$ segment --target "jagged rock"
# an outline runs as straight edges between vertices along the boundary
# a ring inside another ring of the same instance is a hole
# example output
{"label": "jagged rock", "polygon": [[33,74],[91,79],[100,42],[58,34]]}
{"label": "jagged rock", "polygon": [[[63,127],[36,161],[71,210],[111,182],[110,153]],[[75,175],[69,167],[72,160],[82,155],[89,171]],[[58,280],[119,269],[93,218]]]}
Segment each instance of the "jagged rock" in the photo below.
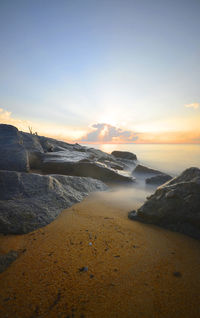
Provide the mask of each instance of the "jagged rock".
{"label": "jagged rock", "polygon": [[0,170],[22,171],[28,171],[29,167],[28,154],[23,144],[23,140],[21,135],[17,128],[14,128],[16,127],[10,125],[0,124]]}
{"label": "jagged rock", "polygon": [[134,154],[130,152],[124,151],[114,151],[110,154],[117,158],[132,160],[137,160],[137,156]]}
{"label": "jagged rock", "polygon": [[138,164],[140,165],[137,165],[133,172],[133,174],[146,174],[155,175],[159,175],[163,174],[163,173],[157,170],[149,168],[145,166]]}
{"label": "jagged rock", "polygon": [[8,234],[10,233],[17,234],[26,233],[46,225],[55,219],[58,214],[64,209],[69,207],[73,204],[80,201],[92,191],[106,190],[108,188],[101,181],[93,179],[59,175],[45,176],[37,174],[24,173],[9,171],[0,171],[0,233]]}
{"label": "jagged rock", "polygon": [[172,230],[181,232],[196,238],[200,239],[200,169],[196,168],[189,168],[183,172],[180,176],[174,178],[158,188],[137,211],[131,211],[129,214],[129,218],[162,226]]}
{"label": "jagged rock", "polygon": [[173,178],[169,175],[165,174],[158,174],[160,175],[153,176],[149,178],[145,179],[146,184],[156,185],[158,186],[163,184],[168,181],[172,179]]}
{"label": "jagged rock", "polygon": [[49,174],[59,174],[75,176],[89,177],[101,180],[101,181],[110,183],[121,182],[133,182],[134,179],[130,177],[119,174],[118,173],[99,164],[92,162],[85,162],[81,161],[77,162],[66,162],[52,161],[48,161],[46,160],[42,165],[42,172]]}
{"label": "jagged rock", "polygon": [[2,255],[0,255],[0,273],[1,273],[7,269],[11,264],[13,262],[16,260],[18,256],[18,252],[16,251],[11,250],[9,253]]}

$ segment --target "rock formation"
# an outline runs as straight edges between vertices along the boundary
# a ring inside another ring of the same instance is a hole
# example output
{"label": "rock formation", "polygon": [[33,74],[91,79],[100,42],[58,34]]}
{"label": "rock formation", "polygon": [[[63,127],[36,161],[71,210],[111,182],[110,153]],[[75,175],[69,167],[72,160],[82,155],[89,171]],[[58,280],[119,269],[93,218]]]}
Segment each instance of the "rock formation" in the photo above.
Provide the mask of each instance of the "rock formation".
{"label": "rock formation", "polygon": [[20,132],[14,126],[1,124],[0,127],[0,170],[22,171],[28,171],[29,167],[28,154],[25,147],[24,147],[22,138]]}
{"label": "rock formation", "polygon": [[137,211],[131,211],[129,214],[129,218],[135,220],[158,225],[172,230],[181,232],[196,238],[200,239],[200,169],[196,168],[189,168],[176,178],[174,178],[158,188]]}
{"label": "rock formation", "polygon": [[110,154],[117,158],[125,159],[130,160],[137,160],[137,156],[134,154],[130,152],[124,151],[114,151]]}
{"label": "rock formation", "polygon": [[147,178],[146,179],[145,181],[146,183],[147,184],[159,186],[172,179],[172,177],[170,175],[166,174],[158,174],[158,175]]}
{"label": "rock formation", "polygon": [[19,234],[29,232],[46,225],[55,219],[58,214],[63,210],[80,201],[92,191],[106,190],[108,188],[101,181],[89,178],[65,176],[59,175],[46,176],[37,174],[33,174],[10,171],[0,171],[0,186],[1,190],[0,195],[0,233],[11,234]]}
{"label": "rock formation", "polygon": [[43,173],[69,175],[74,176],[89,177],[100,180],[107,183],[115,183],[122,182],[126,183],[128,182],[132,182],[135,180],[131,177],[125,176],[120,174],[115,171],[97,163],[93,162],[85,162],[81,161],[77,162],[61,162],[57,161],[44,161],[42,165],[41,169]]}

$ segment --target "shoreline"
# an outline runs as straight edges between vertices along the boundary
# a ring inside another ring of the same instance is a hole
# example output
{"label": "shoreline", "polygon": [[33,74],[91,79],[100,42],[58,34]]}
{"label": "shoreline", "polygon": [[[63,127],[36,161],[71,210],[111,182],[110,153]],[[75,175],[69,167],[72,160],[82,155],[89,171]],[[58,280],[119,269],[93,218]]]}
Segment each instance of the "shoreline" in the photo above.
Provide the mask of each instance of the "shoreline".
{"label": "shoreline", "polygon": [[1,252],[5,253],[12,249],[16,249],[21,251],[19,258],[4,272],[0,276],[1,281],[0,290],[0,317],[18,317],[22,318],[39,317],[83,317],[107,318],[118,317],[151,318],[199,317],[200,265],[200,242],[184,235],[168,231],[158,227],[131,221],[127,218],[127,213],[130,208],[134,208],[131,193],[128,193],[123,202],[116,192],[108,191],[109,192],[95,193],[91,194],[81,202],[62,212],[55,221],[44,227],[25,235],[0,236]]}

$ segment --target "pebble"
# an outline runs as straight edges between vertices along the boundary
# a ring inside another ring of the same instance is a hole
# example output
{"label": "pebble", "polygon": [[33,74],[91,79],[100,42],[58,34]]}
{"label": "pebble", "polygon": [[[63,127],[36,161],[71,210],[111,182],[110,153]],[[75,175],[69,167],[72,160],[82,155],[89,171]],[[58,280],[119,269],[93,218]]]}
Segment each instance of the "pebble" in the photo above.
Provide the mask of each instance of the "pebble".
{"label": "pebble", "polygon": [[88,267],[83,267],[78,269],[80,270],[78,271],[83,272],[87,272],[88,271]]}

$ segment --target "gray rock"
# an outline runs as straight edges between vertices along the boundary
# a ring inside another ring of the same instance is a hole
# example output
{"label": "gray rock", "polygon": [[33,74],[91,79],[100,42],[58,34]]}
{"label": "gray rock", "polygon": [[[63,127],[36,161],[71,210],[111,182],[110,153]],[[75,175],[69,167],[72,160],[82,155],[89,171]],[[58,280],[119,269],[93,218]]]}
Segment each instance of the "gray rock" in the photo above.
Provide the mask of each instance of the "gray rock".
{"label": "gray rock", "polygon": [[88,154],[89,152],[91,157],[93,154],[93,159],[95,159],[97,161],[103,162],[107,160],[115,162],[116,160],[114,156],[111,155],[113,154],[108,154],[98,149],[93,148],[90,148],[86,149],[86,150]]}
{"label": "gray rock", "polygon": [[77,162],[67,162],[49,161],[45,161],[42,166],[42,171],[43,173],[52,174],[59,174],[75,176],[89,177],[101,180],[101,181],[109,183],[123,182],[125,183],[129,182],[133,182],[133,178],[119,174],[113,170],[107,168],[97,163],[91,162],[85,162],[81,161]]}
{"label": "gray rock", "polygon": [[145,166],[138,164],[140,165],[137,165],[133,172],[133,174],[148,174],[153,176],[154,175],[159,175],[163,174],[163,173],[157,170],[149,168]]}
{"label": "gray rock", "polygon": [[137,156],[134,154],[130,152],[124,151],[114,151],[110,154],[117,158],[132,160],[137,160]]}
{"label": "gray rock", "polygon": [[124,167],[118,163],[112,163],[108,162],[106,163],[109,167],[110,165],[110,168],[117,170],[124,170]]}
{"label": "gray rock", "polygon": [[70,150],[75,150],[77,147],[77,145],[73,145],[62,141],[59,141],[55,139],[42,136],[38,136],[40,144],[41,144],[44,152],[49,152],[60,151],[61,149],[61,148],[65,150],[67,149]]}
{"label": "gray rock", "polygon": [[69,207],[75,203],[79,202],[92,191],[106,190],[107,188],[101,181],[89,178],[85,178],[59,175],[45,176],[37,174],[24,173],[8,171],[0,171],[0,186],[1,190],[0,195],[0,233],[6,234],[11,233],[16,234],[27,233],[41,227],[46,225],[55,219],[58,214],[64,209]]}
{"label": "gray rock", "polygon": [[45,155],[47,155],[40,152],[36,152],[36,151],[34,152],[28,152],[29,164],[30,170],[39,170],[41,169],[44,158]]}
{"label": "gray rock", "polygon": [[20,133],[23,145],[28,152],[39,152],[43,153],[44,151],[40,142],[39,137],[39,136],[33,134],[22,132],[18,132]]}
{"label": "gray rock", "polygon": [[3,255],[0,255],[0,273],[1,273],[7,269],[11,264],[13,262],[17,259],[18,255],[18,252],[12,250],[8,253]]}
{"label": "gray rock", "polygon": [[65,163],[68,162],[78,162],[81,160],[86,159],[91,160],[89,159],[90,155],[86,152],[82,152],[71,149],[72,150],[66,149],[65,151],[53,152],[49,153],[45,153],[43,157],[43,162],[55,162],[55,161],[60,163],[61,162]]}
{"label": "gray rock", "polygon": [[144,204],[136,211],[129,212],[129,218],[162,226],[172,230],[181,232],[196,238],[200,239],[200,169],[196,168],[190,168],[186,170],[179,176],[169,181],[157,189],[154,194],[150,196]]}
{"label": "gray rock", "polygon": [[28,154],[23,144],[23,140],[21,135],[17,128],[14,128],[16,127],[10,125],[0,124],[0,170],[22,171],[28,171],[29,167]]}
{"label": "gray rock", "polygon": [[156,185],[158,186],[163,184],[168,181],[172,179],[173,178],[169,175],[165,174],[158,174],[160,175],[153,176],[149,178],[148,178],[145,180],[146,184]]}

